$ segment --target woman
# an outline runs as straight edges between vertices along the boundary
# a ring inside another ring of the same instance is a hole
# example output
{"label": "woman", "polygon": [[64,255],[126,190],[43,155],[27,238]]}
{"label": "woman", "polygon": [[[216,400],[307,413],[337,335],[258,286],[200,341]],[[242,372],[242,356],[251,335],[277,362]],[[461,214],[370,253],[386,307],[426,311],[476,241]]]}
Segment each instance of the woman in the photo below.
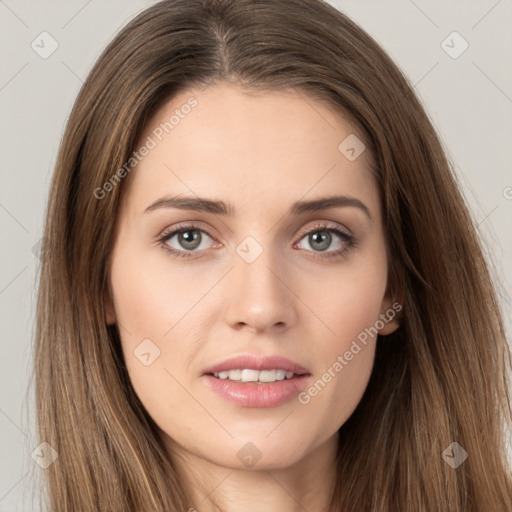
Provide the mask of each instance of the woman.
{"label": "woman", "polygon": [[95,510],[242,510],[417,511],[511,511],[512,487],[503,438],[512,421],[507,385],[510,357],[494,290],[471,219],[435,131],[407,81],[382,49],[349,19],[322,1],[166,0],[145,10],[119,33],[99,59],[78,96],[62,142],[51,191],[44,237],[52,252],[42,266],[36,342],[36,384],[40,435],[59,455],[46,470],[51,508],[56,511]]}

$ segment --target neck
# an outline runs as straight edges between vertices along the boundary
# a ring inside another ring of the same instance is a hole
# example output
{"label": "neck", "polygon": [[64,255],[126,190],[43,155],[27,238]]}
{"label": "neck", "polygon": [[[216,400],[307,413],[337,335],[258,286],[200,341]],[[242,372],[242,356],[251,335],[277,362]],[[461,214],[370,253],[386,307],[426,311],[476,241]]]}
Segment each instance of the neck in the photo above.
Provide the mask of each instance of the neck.
{"label": "neck", "polygon": [[322,444],[315,448],[304,457],[290,466],[255,469],[242,469],[223,466],[191,453],[173,443],[172,449],[173,457],[179,474],[193,501],[190,512],[229,512],[254,512],[264,510],[279,510],[283,512],[328,512],[335,483],[335,467],[338,437],[337,433]]}

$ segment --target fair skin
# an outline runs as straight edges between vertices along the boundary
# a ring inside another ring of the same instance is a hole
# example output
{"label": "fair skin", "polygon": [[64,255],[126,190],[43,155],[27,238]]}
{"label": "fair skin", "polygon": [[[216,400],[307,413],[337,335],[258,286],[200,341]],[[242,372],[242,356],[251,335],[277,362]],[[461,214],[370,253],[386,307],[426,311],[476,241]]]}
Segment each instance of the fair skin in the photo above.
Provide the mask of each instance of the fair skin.
{"label": "fair skin", "polygon": [[[388,262],[377,186],[369,168],[369,150],[352,162],[337,149],[341,141],[357,130],[326,105],[294,91],[247,94],[235,85],[217,84],[206,88],[184,91],[162,106],[148,123],[139,145],[193,96],[198,104],[186,115],[154,146],[125,180],[110,267],[110,284],[113,301],[107,312],[107,323],[118,323],[129,376],[138,397],[161,430],[162,439],[192,497],[191,505],[201,512],[242,510],[327,511],[333,483],[337,432],[358,405],[370,378],[377,336],[370,336],[366,345],[306,404],[299,402],[297,394],[277,406],[255,408],[234,403],[210,389],[203,374],[205,368],[236,355],[280,355],[308,369],[306,391],[350,348],[353,341],[392,307],[393,299],[386,293]],[[145,210],[161,198],[175,195],[221,200],[234,206],[235,215],[162,207]],[[293,203],[344,194],[357,199],[368,209],[352,205],[288,214]],[[144,352],[160,350],[159,356],[147,367],[133,354],[144,339],[152,340]],[[183,240],[176,234],[161,243],[162,233],[189,221],[199,225]],[[263,252],[250,264],[236,249],[249,235],[258,245],[241,245],[254,254],[259,246]],[[385,336],[397,328],[397,318],[388,321],[380,330]],[[356,238],[355,246],[329,229],[338,228]],[[169,254],[164,247],[190,254],[188,258]],[[260,458],[250,467],[240,453]],[[195,249],[190,242],[193,234],[201,238]],[[331,237],[322,244],[321,233]]]}

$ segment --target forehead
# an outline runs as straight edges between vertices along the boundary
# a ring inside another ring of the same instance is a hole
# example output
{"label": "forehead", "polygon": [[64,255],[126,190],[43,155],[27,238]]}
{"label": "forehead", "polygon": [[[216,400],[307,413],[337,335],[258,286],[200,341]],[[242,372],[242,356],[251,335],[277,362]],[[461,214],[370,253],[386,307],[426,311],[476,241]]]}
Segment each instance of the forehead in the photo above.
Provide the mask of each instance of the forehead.
{"label": "forehead", "polygon": [[[370,169],[372,156],[364,148],[363,137],[354,125],[327,104],[296,90],[259,92],[245,90],[235,85],[218,84],[202,89],[191,89],[181,92],[165,103],[150,119],[136,147],[151,147],[139,161],[129,178],[124,194],[138,211],[166,193],[225,198],[231,203],[253,207],[258,205],[268,210],[270,199],[291,203],[302,197],[341,193],[364,196],[367,202],[377,202],[376,185]],[[347,145],[355,148],[357,158],[353,159],[354,152],[346,154]]]}

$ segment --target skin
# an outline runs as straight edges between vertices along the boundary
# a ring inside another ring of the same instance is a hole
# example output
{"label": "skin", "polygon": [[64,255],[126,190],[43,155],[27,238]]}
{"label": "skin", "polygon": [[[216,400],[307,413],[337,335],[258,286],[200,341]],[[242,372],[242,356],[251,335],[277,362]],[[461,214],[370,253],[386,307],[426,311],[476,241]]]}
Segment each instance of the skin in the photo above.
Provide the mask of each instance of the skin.
{"label": "skin", "polygon": [[[118,323],[129,376],[139,398],[161,430],[163,442],[193,498],[192,506],[201,511],[226,510],[327,510],[333,483],[337,432],[358,405],[369,380],[374,360],[376,337],[370,337],[366,346],[305,406],[295,398],[270,409],[240,407],[210,390],[201,374],[207,367],[237,354],[283,355],[309,369],[312,385],[346,352],[359,334],[379,320],[395,300],[386,293],[388,265],[378,189],[369,167],[371,158],[368,149],[351,162],[337,149],[341,141],[357,130],[327,105],[294,91],[249,93],[236,85],[218,84],[182,92],[160,108],[148,123],[140,144],[192,96],[199,102],[139,163],[125,181],[110,266],[111,303],[106,312],[107,323]],[[165,195],[201,196],[232,203],[238,212],[233,217],[173,208],[159,208],[144,214],[146,208]],[[293,215],[285,214],[294,201],[315,199],[344,193],[365,203],[372,219],[359,208],[347,206]],[[326,251],[303,232],[316,228],[320,221],[350,232],[358,242],[342,255],[329,258],[325,255],[348,245],[334,233]],[[164,230],[192,220],[200,225],[202,240],[197,250],[179,243],[178,234],[166,242],[157,242]],[[147,367],[133,354],[143,339],[149,339],[160,349],[160,355]],[[252,236],[264,251],[250,264],[235,251],[247,236]],[[250,468],[236,454],[250,441],[262,455],[258,462]],[[189,258],[175,257],[162,248],[166,245],[193,255]],[[396,316],[380,332],[385,335],[399,327]]]}

